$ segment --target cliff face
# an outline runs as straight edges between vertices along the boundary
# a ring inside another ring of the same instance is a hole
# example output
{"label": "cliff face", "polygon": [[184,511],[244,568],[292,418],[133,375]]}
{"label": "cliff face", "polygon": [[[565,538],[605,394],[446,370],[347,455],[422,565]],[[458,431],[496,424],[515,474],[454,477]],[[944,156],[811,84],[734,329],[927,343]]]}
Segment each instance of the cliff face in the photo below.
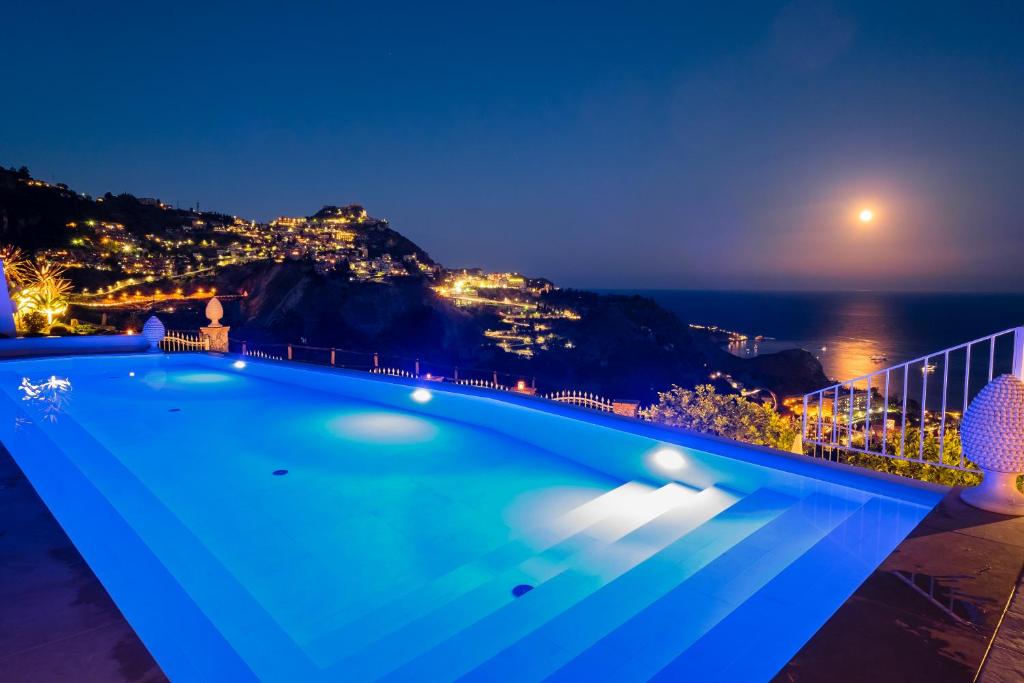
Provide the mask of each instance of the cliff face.
{"label": "cliff face", "polygon": [[[225,301],[226,319],[232,326],[232,337],[256,342],[293,343],[419,358],[445,364],[496,370],[539,379],[544,390],[571,387],[613,397],[652,402],[673,383],[686,387],[709,382],[728,392],[732,387],[709,376],[716,370],[725,371],[747,386],[766,387],[781,396],[803,393],[828,383],[818,361],[808,352],[793,350],[746,359],[727,354],[711,336],[696,334],[674,314],[643,297],[608,296],[569,290],[556,290],[543,297],[545,306],[573,308],[582,318],[555,322],[553,331],[566,338],[571,346],[557,345],[527,360],[484,346],[483,330],[495,323],[489,314],[458,309],[439,297],[420,278],[396,278],[387,283],[355,282],[340,274],[321,275],[305,262],[253,263],[226,269],[218,278],[218,290],[246,292],[248,297]],[[174,324],[187,328],[199,325],[200,321],[183,320]]]}
{"label": "cliff face", "polygon": [[255,264],[227,269],[217,278],[221,290],[246,292],[248,296],[230,303],[227,311],[235,316],[232,336],[299,343],[348,349],[420,356],[442,362],[455,362],[474,355],[482,337],[482,328],[474,317],[437,298],[421,278],[397,278],[390,283],[353,282],[343,275],[317,274],[311,265],[301,262],[288,262],[279,264]]}
{"label": "cliff face", "polygon": [[781,396],[804,394],[831,383],[818,360],[810,352],[800,349],[790,349],[749,358],[739,358],[728,354],[729,358],[723,363],[724,367],[740,381],[755,386],[766,386]]}

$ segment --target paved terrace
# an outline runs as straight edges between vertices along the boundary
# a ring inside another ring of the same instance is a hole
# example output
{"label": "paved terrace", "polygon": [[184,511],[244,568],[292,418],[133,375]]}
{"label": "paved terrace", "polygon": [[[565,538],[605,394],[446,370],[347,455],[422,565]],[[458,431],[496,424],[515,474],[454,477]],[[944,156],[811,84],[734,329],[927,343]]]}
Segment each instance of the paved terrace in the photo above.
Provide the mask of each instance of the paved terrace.
{"label": "paved terrace", "polygon": [[100,583],[6,450],[0,447],[0,678],[6,683],[109,682],[160,683],[167,679]]}
{"label": "paved terrace", "polygon": [[[983,661],[986,665],[978,680],[987,683],[1024,680],[1024,597],[1014,596],[1015,610],[1007,610],[1007,603],[1014,594],[1024,567],[1024,518],[1007,517],[970,507],[959,499],[959,490],[952,490],[823,626],[776,677],[776,682],[859,681],[906,683],[916,681],[973,681]],[[901,580],[893,572],[915,573],[918,585],[929,591],[934,585],[936,601],[951,607],[955,617]],[[984,660],[995,635],[990,658]]]}
{"label": "paved terrace", "polygon": [[[1024,600],[1019,591],[1008,606],[1024,566],[1024,518],[1009,518],[977,510],[960,502],[954,490],[936,507],[776,677],[776,681],[971,682],[985,660],[979,680],[985,683],[1024,681]],[[0,446],[0,670],[4,683],[73,681],[77,683],[159,683],[167,679],[8,453]],[[927,586],[927,577],[934,577],[946,602],[952,590],[955,618],[892,574],[896,570],[919,573],[919,581]]]}

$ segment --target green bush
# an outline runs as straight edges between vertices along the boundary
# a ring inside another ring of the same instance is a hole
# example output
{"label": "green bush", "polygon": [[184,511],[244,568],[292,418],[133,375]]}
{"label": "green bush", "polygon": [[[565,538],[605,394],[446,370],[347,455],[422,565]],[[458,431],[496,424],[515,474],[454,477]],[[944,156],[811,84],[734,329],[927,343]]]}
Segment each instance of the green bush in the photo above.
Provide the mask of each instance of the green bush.
{"label": "green bush", "polygon": [[37,335],[43,332],[47,325],[47,320],[45,315],[37,311],[31,311],[21,316],[21,326],[23,331],[32,335]]}
{"label": "green bush", "polygon": [[738,395],[717,393],[712,385],[702,385],[691,391],[674,385],[668,392],[659,392],[659,401],[646,412],[651,420],[665,424],[717,435],[753,444],[768,446],[787,451],[791,449],[799,432],[798,424],[789,417],[781,415],[769,404],[755,402]]}

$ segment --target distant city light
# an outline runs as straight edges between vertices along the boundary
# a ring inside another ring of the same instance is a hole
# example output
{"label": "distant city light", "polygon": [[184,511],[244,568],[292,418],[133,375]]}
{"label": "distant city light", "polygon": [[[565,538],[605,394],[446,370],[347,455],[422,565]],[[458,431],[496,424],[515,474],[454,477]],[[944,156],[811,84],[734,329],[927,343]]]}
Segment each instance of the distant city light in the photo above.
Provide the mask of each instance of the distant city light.
{"label": "distant city light", "polygon": [[246,367],[246,363],[241,360],[237,360],[232,364],[235,369],[242,369]]}
{"label": "distant city light", "polygon": [[656,464],[660,467],[669,470],[677,470],[684,467],[685,461],[682,455],[676,449],[667,447],[661,449],[654,453],[653,458]]}
{"label": "distant city light", "polygon": [[418,388],[412,392],[411,397],[415,402],[420,403],[426,403],[431,400],[432,396],[431,392],[426,389],[422,388]]}

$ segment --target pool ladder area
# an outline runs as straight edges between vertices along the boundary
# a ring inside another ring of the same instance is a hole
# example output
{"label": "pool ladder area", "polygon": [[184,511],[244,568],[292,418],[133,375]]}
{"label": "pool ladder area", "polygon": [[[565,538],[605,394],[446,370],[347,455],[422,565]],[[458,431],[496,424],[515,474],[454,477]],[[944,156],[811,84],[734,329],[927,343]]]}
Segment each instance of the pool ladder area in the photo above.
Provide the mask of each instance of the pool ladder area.
{"label": "pool ladder area", "polygon": [[535,680],[769,680],[903,537],[906,530],[889,522],[899,503],[865,494],[853,500],[815,492],[800,498],[763,487],[746,495],[715,486],[698,491],[672,483],[657,487],[630,481],[564,514],[550,523],[429,581],[408,588],[380,608],[304,643],[304,649],[322,667],[326,680]]}

